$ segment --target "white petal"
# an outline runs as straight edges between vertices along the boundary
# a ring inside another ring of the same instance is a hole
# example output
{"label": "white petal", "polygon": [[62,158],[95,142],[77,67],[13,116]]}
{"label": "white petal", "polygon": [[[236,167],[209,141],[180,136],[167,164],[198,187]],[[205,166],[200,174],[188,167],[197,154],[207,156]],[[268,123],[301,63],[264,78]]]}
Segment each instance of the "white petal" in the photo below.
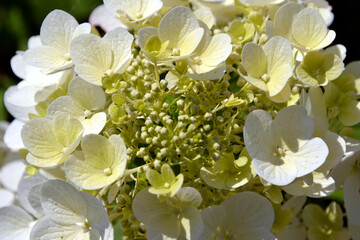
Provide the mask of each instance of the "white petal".
{"label": "white petal", "polygon": [[317,171],[325,172],[330,170],[336,166],[342,159],[344,156],[346,149],[346,144],[344,139],[337,134],[332,132],[328,131],[325,138],[322,138],[325,142],[327,145],[329,150],[329,154],[325,162]]}
{"label": "white petal", "polygon": [[179,6],[172,9],[164,16],[160,22],[159,27],[159,37],[162,43],[169,40],[169,44],[168,47],[172,48],[176,48],[180,42],[184,40],[186,36],[196,29],[200,27],[197,19],[193,13],[190,9],[186,7]]}
{"label": "white petal", "polygon": [[117,28],[107,33],[106,33],[103,39],[109,43],[111,44],[113,55],[113,60],[111,69],[115,72],[118,73],[123,73],[130,62],[132,58],[131,48],[134,38],[126,29],[122,28]]}
{"label": "white petal", "polygon": [[88,134],[99,134],[105,126],[107,118],[105,112],[101,112],[94,114],[91,118],[83,120],[81,122],[84,128],[84,136]]}
{"label": "white petal", "polygon": [[26,62],[25,64],[23,53],[17,53],[16,55],[12,57],[10,62],[12,70],[18,78],[24,79],[26,75],[25,70]]}
{"label": "white petal", "polygon": [[6,188],[11,191],[16,192],[17,190],[18,184],[21,179],[24,172],[25,168],[26,165],[24,164],[23,160],[14,160],[2,166],[0,174],[1,178],[1,182],[4,186]]}
{"label": "white petal", "polygon": [[286,156],[287,159],[284,161],[290,161],[296,165],[297,171],[297,177],[301,177],[306,175],[317,169],[319,167],[324,163],[329,152],[328,148],[326,144],[322,139],[318,138],[314,138],[308,141],[300,141],[299,148],[297,152],[288,152]]}
{"label": "white petal", "polygon": [[67,13],[61,10],[55,10],[50,12],[44,20],[41,27],[40,32],[40,36],[42,44],[46,46],[50,46],[61,51],[61,52],[65,53],[69,52],[69,45],[73,37],[73,34],[78,24],[74,17]]}
{"label": "white petal", "polygon": [[40,184],[45,181],[46,181],[46,179],[43,175],[39,174],[37,174],[34,176],[29,177],[27,174],[24,174],[18,185],[18,199],[21,205],[26,211],[30,213],[37,218],[42,216],[43,214],[32,207],[31,203],[29,201],[28,196],[32,187],[36,185]]}
{"label": "white petal", "polygon": [[106,211],[100,201],[90,194],[86,192],[81,192],[82,196],[86,199],[88,208],[88,212],[86,217],[92,228],[94,228],[99,232],[102,237],[104,237],[107,229],[110,228],[110,224],[108,215]]}
{"label": "white petal", "polygon": [[210,42],[206,49],[202,52],[200,56],[202,63],[208,66],[216,66],[223,62],[227,59],[230,54],[232,50],[231,39],[227,34],[217,34],[211,38]]}
{"label": "white petal", "polygon": [[5,240],[25,240],[29,239],[30,231],[29,225],[33,220],[33,218],[21,208],[14,206],[8,206],[10,207],[0,208],[0,239]]}
{"label": "white petal", "polygon": [[54,100],[49,106],[47,110],[47,116],[54,116],[59,113],[66,113],[70,115],[71,117],[78,118],[84,117],[84,109],[75,104],[69,96],[62,96]]}
{"label": "white petal", "polygon": [[39,183],[41,184],[34,185],[30,190],[28,194],[28,199],[30,204],[35,211],[40,215],[45,215],[45,213],[41,205],[40,195],[41,191],[41,185],[43,184]]}
{"label": "white petal", "polygon": [[24,56],[25,58],[26,63],[40,68],[48,68],[53,69],[60,68],[66,65],[68,63],[67,62],[64,56],[67,53],[60,51],[60,50],[50,46],[40,46],[33,48],[26,51]]}
{"label": "white petal", "polygon": [[302,106],[294,105],[285,108],[278,112],[274,120],[272,127],[273,134],[282,140],[286,145],[286,146],[295,151],[299,148],[299,139],[303,140],[311,138],[313,131],[313,121],[307,114],[306,110]]}
{"label": "white petal", "polygon": [[232,229],[237,236],[241,236],[245,239],[260,239],[259,236],[265,235],[264,233],[268,233],[273,223],[274,219],[274,213],[270,202],[265,198],[255,193],[251,192],[241,192],[243,193],[236,194],[226,199],[226,200],[220,205],[224,207],[228,221],[225,221],[230,224],[229,228]]}
{"label": "white petal", "polygon": [[16,151],[17,151],[18,149],[25,148],[21,138],[21,130],[25,122],[14,119],[6,130],[3,138],[4,142],[11,150]]}
{"label": "white petal", "polygon": [[82,223],[86,218],[88,210],[85,198],[70,184],[60,180],[48,180],[42,184],[41,189],[41,193],[40,197],[41,203],[43,209],[46,214],[51,220],[60,224],[69,224]]}
{"label": "white petal", "polygon": [[143,190],[142,190],[136,195],[135,196],[132,206],[135,216],[139,221],[145,223],[143,224],[148,224],[153,221],[152,220],[154,216],[167,214],[172,212],[172,208],[166,204],[161,202],[157,199],[156,195],[149,193],[148,188]]}
{"label": "white petal", "polygon": [[11,191],[1,188],[0,189],[0,208],[12,205],[15,199],[14,193],[11,192]]}
{"label": "white petal", "polygon": [[267,73],[267,57],[263,49],[258,45],[254,43],[246,43],[242,51],[241,55],[243,66],[245,70],[248,74],[249,75],[254,78],[258,78],[262,77],[263,74]]}
{"label": "white petal", "polygon": [[356,172],[350,175],[346,180],[344,184],[343,191],[344,189],[344,199],[346,211],[348,215],[348,219],[351,224],[356,225],[360,225],[360,214],[359,216],[360,208],[360,172],[356,170]]}
{"label": "white petal", "polygon": [[293,60],[293,56],[292,49],[290,42],[284,38],[279,36],[275,36],[270,39],[263,47],[263,48],[268,60],[268,70],[272,71],[272,69],[282,65],[292,65]]}
{"label": "white petal", "polygon": [[197,18],[198,19],[205,23],[208,28],[211,29],[214,25],[216,20],[214,15],[213,14],[211,10],[204,8],[200,8],[202,9],[196,9],[198,10],[194,11],[194,14]]}
{"label": "white petal", "polygon": [[113,56],[111,45],[99,37],[95,35],[91,34],[82,34],[76,38],[71,42],[70,51],[73,63],[74,63],[76,73],[83,79],[93,84],[101,86],[102,85],[101,80],[104,75],[111,67],[113,59],[112,54]]}
{"label": "white petal", "polygon": [[195,188],[189,187],[182,187],[176,194],[173,198],[177,201],[177,204],[181,207],[186,207],[191,205],[192,206],[199,207],[202,201],[202,198],[200,194]]}
{"label": "white petal", "polygon": [[169,213],[167,214],[158,214],[153,217],[147,227],[147,236],[149,240],[160,240],[158,239],[167,240],[177,240],[180,233],[180,222],[174,214]]}
{"label": "white petal", "polygon": [[255,110],[247,116],[244,128],[244,135],[245,145],[249,153],[252,158],[258,158],[258,155],[262,156],[264,152],[265,153],[269,153],[271,156],[273,147],[275,147],[275,143],[271,137],[271,129],[270,129],[272,122],[272,118],[270,114],[262,110]]}
{"label": "white petal", "polygon": [[28,40],[28,47],[29,49],[32,48],[39,46],[41,46],[42,45],[40,35],[34,35],[36,36],[31,36]]}
{"label": "white petal", "polygon": [[70,81],[68,88],[69,94],[73,101],[80,106],[85,109],[90,110],[100,110],[104,108],[106,100],[106,95],[102,88],[98,86],[89,83],[85,81],[78,77]]}
{"label": "white petal", "polygon": [[[83,23],[81,24],[76,27],[74,32],[72,38],[76,38],[78,36],[82,34],[89,34],[91,31],[91,25],[88,23]],[[69,43],[70,45],[70,42]]]}
{"label": "white petal", "polygon": [[62,239],[77,240],[90,239],[87,235],[89,234],[86,232],[80,227],[74,224],[68,225],[63,225],[53,222],[50,218],[46,217],[43,217],[35,224],[31,232],[30,239],[31,240],[47,240]]}
{"label": "white petal", "polygon": [[110,31],[116,28],[121,27],[126,28],[126,26],[113,16],[111,12],[104,6],[106,5],[100,5],[94,9],[90,15],[89,20],[90,24],[94,26],[99,26],[106,32]]}
{"label": "white petal", "polygon": [[186,239],[199,239],[203,230],[203,223],[200,212],[197,208],[198,207],[190,206],[184,209],[183,209],[180,216],[181,220],[181,224],[185,232]]}
{"label": "white petal", "polygon": [[13,117],[19,120],[25,121],[29,120],[28,115],[30,113],[37,113],[35,109],[36,102],[35,101],[35,94],[39,89],[34,86],[25,86],[20,88],[19,86],[10,86],[6,91],[4,95],[4,103],[6,108]]}
{"label": "white petal", "polygon": [[316,174],[314,174],[314,180],[313,184],[309,187],[307,192],[307,196],[313,198],[322,198],[328,196],[335,191],[335,182],[333,178],[329,176],[327,177],[316,177]]}

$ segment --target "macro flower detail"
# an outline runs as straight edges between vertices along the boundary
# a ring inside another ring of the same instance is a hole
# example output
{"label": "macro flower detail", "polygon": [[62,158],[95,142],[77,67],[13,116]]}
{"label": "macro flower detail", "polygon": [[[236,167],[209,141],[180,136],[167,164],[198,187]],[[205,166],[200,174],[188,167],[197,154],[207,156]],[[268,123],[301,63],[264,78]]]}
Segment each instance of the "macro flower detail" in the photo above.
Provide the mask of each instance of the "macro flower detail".
{"label": "macro flower detail", "polygon": [[202,235],[203,239],[239,239],[243,238],[250,239],[265,239],[267,240],[276,239],[274,235],[269,232],[274,220],[274,212],[269,201],[263,197],[255,193],[249,192],[241,192],[233,195],[226,199],[223,203],[218,206],[211,206],[202,211],[201,216],[204,222],[204,229]]}
{"label": "macro flower detail", "polygon": [[86,33],[90,33],[91,29],[91,25],[87,23],[82,24],[78,24],[74,17],[63,11],[59,10],[55,10],[50,13],[47,16],[44,20],[40,32],[40,37],[42,45],[32,48],[25,52],[25,60],[28,64],[48,70],[50,72],[62,71],[73,67],[72,58],[70,51],[70,44],[72,40],[79,35]]}
{"label": "macro flower detail", "polygon": [[83,79],[95,85],[101,86],[103,78],[109,78],[116,77],[116,74],[120,74],[124,72],[132,58],[131,47],[133,40],[133,36],[125,29],[121,28],[117,28],[107,33],[103,38],[101,38],[92,34],[84,34],[79,36],[71,42],[70,49],[71,54],[75,68],[76,73]]}
{"label": "macro flower detail", "polygon": [[46,215],[37,222],[33,228],[30,236],[30,240],[41,239],[105,239],[109,239],[110,222],[105,210],[100,202],[94,197],[88,193],[78,191],[72,186],[70,184],[60,180],[48,180],[41,185],[41,190],[40,195],[41,205]]}
{"label": "macro flower detail", "polygon": [[52,117],[34,119],[27,122],[22,129],[21,134],[24,144],[29,151],[26,157],[27,162],[33,165],[41,167],[52,167],[63,163],[66,159],[76,148],[80,142],[83,134],[83,128],[79,120],[72,118],[67,114],[63,113],[59,113]]}
{"label": "macro flower detail", "polygon": [[246,121],[244,129],[244,134],[245,144],[249,153],[253,160],[252,161],[256,173],[267,181],[275,185],[284,186],[294,181],[296,177],[300,177],[312,172],[322,165],[325,161],[329,151],[327,145],[321,138],[312,138],[313,128],[313,122],[311,118],[307,116],[305,109],[299,106],[291,106],[280,111],[273,121],[270,114],[262,110],[256,110],[249,114]]}
{"label": "macro flower detail", "polygon": [[127,160],[126,147],[121,137],[117,135],[113,135],[106,139],[105,137],[94,134],[89,134],[82,139],[81,144],[82,151],[78,151],[69,156],[69,157],[65,163],[65,172],[69,179],[78,186],[85,189],[98,189],[108,185],[114,182],[123,175],[126,165]]}
{"label": "macro flower detail", "polygon": [[[13,119],[12,123],[0,122],[0,240],[91,240],[145,239],[154,240],[203,240],[214,239],[285,240],[360,239],[359,197],[360,181],[359,167],[360,145],[360,61],[349,60],[350,50],[341,44],[331,45],[336,35],[330,25],[334,18],[331,5],[324,0],[105,0],[99,7],[81,0],[70,7],[73,16],[61,10],[54,10],[45,17],[40,29],[40,34],[32,32],[25,49],[16,52],[10,61],[11,68],[20,82],[4,91],[10,77],[3,80],[4,105]],[[9,8],[10,27],[16,26],[17,8]],[[87,24],[83,14],[92,10]],[[27,39],[21,39],[16,46],[23,46]],[[0,109],[0,118],[8,115]],[[31,32],[22,30],[21,37]]]}
{"label": "macro flower detail", "polygon": [[243,77],[251,84],[268,93],[271,98],[281,93],[286,95],[284,101],[287,101],[290,96],[289,85],[287,85],[288,80],[293,74],[293,57],[292,48],[289,42],[285,39],[281,37],[273,37],[262,47],[253,43],[246,43],[242,52],[242,63],[244,68],[248,75]]}

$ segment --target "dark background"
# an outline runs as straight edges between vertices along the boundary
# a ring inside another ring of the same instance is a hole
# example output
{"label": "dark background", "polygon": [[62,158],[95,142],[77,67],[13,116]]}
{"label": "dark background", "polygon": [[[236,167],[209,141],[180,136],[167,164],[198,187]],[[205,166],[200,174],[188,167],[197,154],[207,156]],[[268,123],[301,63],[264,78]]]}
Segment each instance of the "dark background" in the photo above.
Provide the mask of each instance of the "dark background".
{"label": "dark background", "polygon": [[[3,94],[6,88],[11,85],[16,84],[18,80],[11,70],[10,65],[10,60],[17,50],[26,50],[27,46],[27,41],[30,36],[38,35],[42,21],[49,12],[55,9],[61,9],[66,11],[75,17],[80,23],[87,21],[92,10],[97,6],[102,4],[102,0],[4,0],[0,0],[0,120],[4,120],[9,118],[2,104]],[[333,44],[343,44],[347,49],[347,56],[344,62],[347,63],[356,60],[360,60],[360,38],[356,36],[360,31],[359,8],[360,4],[356,1],[350,1],[330,0],[329,3],[333,8],[333,12],[335,16],[334,21],[330,28],[336,31],[337,36]]]}

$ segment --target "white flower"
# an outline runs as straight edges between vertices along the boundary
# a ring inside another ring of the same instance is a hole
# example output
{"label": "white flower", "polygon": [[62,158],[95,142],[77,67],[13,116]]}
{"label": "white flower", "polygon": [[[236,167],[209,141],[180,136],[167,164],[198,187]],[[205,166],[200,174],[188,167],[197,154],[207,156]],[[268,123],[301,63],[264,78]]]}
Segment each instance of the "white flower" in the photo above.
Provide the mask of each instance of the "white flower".
{"label": "white flower", "polygon": [[161,20],[158,29],[154,27],[148,27],[142,28],[139,32],[139,45],[149,59],[157,58],[160,61],[171,61],[187,57],[192,54],[199,44],[204,33],[204,29],[199,26],[199,21],[191,10],[186,7],[179,6],[170,10]]}
{"label": "white flower", "polygon": [[7,206],[9,207],[0,208],[0,238],[3,240],[28,240],[29,238],[31,229],[34,223],[33,217],[21,208],[16,206]]}
{"label": "white flower", "polygon": [[76,73],[83,79],[95,85],[101,86],[103,77],[112,77],[116,74],[120,74],[125,71],[132,58],[131,48],[134,37],[125,29],[121,28],[117,28],[107,33],[101,38],[92,34],[82,34],[72,41],[70,46],[70,50]]}
{"label": "white flower", "polygon": [[149,240],[175,240],[179,238],[188,239],[198,239],[201,235],[203,225],[200,214],[197,208],[201,204],[202,200],[200,193],[195,189],[191,187],[183,187],[177,192],[173,198],[168,198],[161,202],[158,199],[156,195],[150,193],[148,188],[141,191],[135,196],[132,207],[135,215],[138,220],[147,225],[147,236]]}
{"label": "white flower", "polygon": [[88,134],[82,139],[81,144],[82,151],[75,152],[65,161],[65,172],[70,181],[82,188],[87,189],[98,189],[108,185],[116,181],[124,173],[127,161],[127,155],[125,143],[119,135],[111,135],[108,140],[102,135]]}
{"label": "white flower", "polygon": [[261,110],[256,110],[250,113],[247,117],[244,129],[244,138],[246,147],[250,155],[253,159],[253,165],[256,173],[267,181],[275,185],[283,186],[288,184],[295,180],[295,178],[304,176],[312,172],[322,165],[325,161],[329,151],[325,142],[321,139],[316,137],[312,137],[314,125],[312,119],[308,117],[304,108],[300,106],[295,105],[286,108],[278,112],[273,122],[271,115],[265,111]]}
{"label": "white flower", "polygon": [[90,24],[86,23],[79,25],[73,16],[61,10],[54,10],[47,15],[42,24],[40,32],[40,36],[42,45],[30,49],[25,52],[25,60],[28,64],[48,70],[48,72],[53,72],[65,70],[73,67],[72,60],[70,53],[70,44],[72,40],[79,35],[86,33],[90,33],[91,29]]}
{"label": "white flower", "polygon": [[246,6],[250,6],[261,7],[266,6],[279,4],[283,2],[285,0],[239,0],[239,2]]}
{"label": "white flower", "polygon": [[22,140],[29,152],[26,157],[26,161],[33,165],[41,167],[52,167],[63,163],[69,155],[73,152],[80,142],[83,134],[83,128],[79,120],[72,118],[67,114],[63,113],[59,113],[52,117],[33,119],[25,123],[21,131]]}
{"label": "white flower", "polygon": [[266,92],[269,96],[273,98],[277,95],[285,95],[281,101],[287,101],[290,96],[290,87],[287,83],[289,78],[293,75],[293,56],[291,44],[286,39],[277,36],[272,38],[262,47],[254,43],[246,43],[241,53],[242,63],[244,68],[247,73],[247,76],[243,76],[248,82]]}
{"label": "white flower", "polygon": [[163,4],[161,0],[104,0],[104,3],[107,9],[116,17],[121,21],[138,22],[150,17],[162,8]]}
{"label": "white flower", "polygon": [[106,113],[101,111],[105,108],[106,99],[106,95],[102,88],[87,82],[76,76],[69,84],[68,88],[69,96],[63,96],[58,98],[50,104],[47,110],[47,116],[55,116],[58,112],[68,113],[72,117],[76,118],[80,121],[83,126],[84,130],[84,135],[91,134],[98,134],[102,130],[106,123]]}
{"label": "white flower", "polygon": [[319,50],[328,46],[335,39],[336,33],[332,30],[329,31],[323,18],[317,10],[310,8],[304,8],[304,6],[300,4],[290,2],[280,7],[275,16],[273,22],[268,21],[266,27],[267,35],[274,36],[278,35],[286,38],[297,48],[303,51]]}
{"label": "white flower", "polygon": [[194,54],[187,58],[187,61],[189,65],[189,76],[197,80],[209,80],[220,79],[224,75],[226,68],[225,62],[232,50],[231,39],[227,34],[217,34],[210,38],[210,30],[204,23],[200,22],[200,26],[203,26],[204,32],[202,39],[194,53]]}
{"label": "white flower", "polygon": [[253,192],[241,192],[243,193],[238,193],[229,197],[218,206],[211,206],[202,211],[201,214],[204,224],[204,228],[201,239],[214,239],[218,240],[229,239],[240,239],[263,240],[276,240],[275,236],[270,233],[271,228],[274,220],[274,212],[270,202],[265,198]]}
{"label": "white flower", "polygon": [[33,228],[30,236],[30,240],[36,240],[41,239],[45,240],[60,239],[74,239],[78,240],[85,239],[101,239],[108,240],[109,238],[111,227],[107,214],[101,203],[93,196],[86,192],[79,192],[72,186],[70,184],[60,180],[48,180],[41,185],[40,195],[41,205],[46,215],[38,221]]}
{"label": "white flower", "polygon": [[94,9],[90,15],[89,19],[89,23],[94,26],[99,26],[106,32],[108,32],[114,29],[119,27],[126,28],[126,26],[119,21],[116,17],[112,15],[111,11],[108,10],[105,5],[100,5]]}
{"label": "white flower", "polygon": [[328,196],[335,191],[335,183],[334,179],[330,176],[325,175],[319,172],[313,172],[303,177],[295,179],[291,184],[282,187],[286,192],[294,196],[302,196],[304,195],[313,198],[322,198]]}

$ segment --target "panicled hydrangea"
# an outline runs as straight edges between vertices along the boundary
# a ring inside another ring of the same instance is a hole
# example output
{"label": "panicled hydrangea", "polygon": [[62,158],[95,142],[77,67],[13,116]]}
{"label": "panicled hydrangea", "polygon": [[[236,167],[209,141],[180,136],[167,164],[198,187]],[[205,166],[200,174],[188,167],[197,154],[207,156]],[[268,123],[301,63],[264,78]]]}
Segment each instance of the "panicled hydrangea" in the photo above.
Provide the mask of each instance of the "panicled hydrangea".
{"label": "panicled hydrangea", "polygon": [[[333,19],[331,7],[325,0],[284,1],[280,0],[104,0],[104,4],[94,9],[87,23],[78,23],[69,13],[54,9],[43,21],[39,35],[29,38],[28,50],[17,53],[11,60],[11,68],[22,81],[6,90],[3,103],[15,120],[0,127],[0,239],[10,240],[69,239],[114,240],[120,228],[124,239],[187,239],[191,240],[224,239],[298,240],[315,239],[358,239],[360,235],[359,200],[360,179],[359,168],[360,139],[355,125],[360,122],[360,65],[360,60],[346,64],[346,47],[340,44],[331,46],[336,34],[329,27]],[[334,201],[324,209],[322,198],[334,199],[332,193],[341,191],[344,195],[344,208]]]}

